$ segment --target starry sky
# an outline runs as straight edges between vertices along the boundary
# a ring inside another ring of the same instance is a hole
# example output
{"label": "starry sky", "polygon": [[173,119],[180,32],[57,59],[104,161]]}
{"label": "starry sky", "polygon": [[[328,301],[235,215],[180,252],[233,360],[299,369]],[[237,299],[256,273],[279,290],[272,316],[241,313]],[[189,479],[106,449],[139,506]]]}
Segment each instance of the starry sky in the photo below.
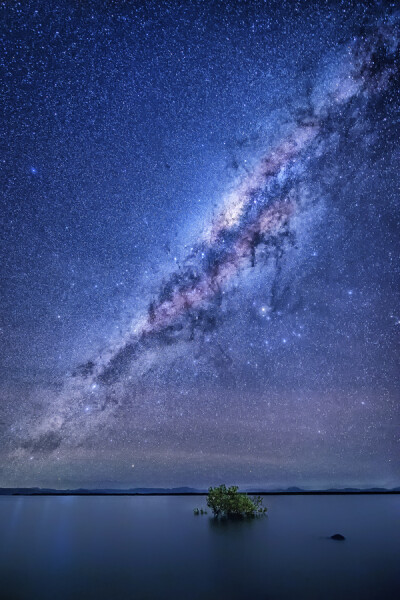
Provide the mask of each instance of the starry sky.
{"label": "starry sky", "polygon": [[400,15],[394,2],[271,1],[257,2],[14,0],[0,2],[1,135],[0,140],[1,221],[0,485],[58,487],[207,487],[221,482],[263,487],[400,486],[399,336],[400,328],[399,284],[400,92],[399,69]]}

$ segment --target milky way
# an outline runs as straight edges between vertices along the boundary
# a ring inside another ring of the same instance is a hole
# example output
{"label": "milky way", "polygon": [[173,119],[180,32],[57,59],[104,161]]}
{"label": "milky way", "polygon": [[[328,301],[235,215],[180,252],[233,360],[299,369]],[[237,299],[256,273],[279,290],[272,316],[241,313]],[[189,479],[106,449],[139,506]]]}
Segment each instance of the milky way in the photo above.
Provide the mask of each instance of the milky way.
{"label": "milky way", "polygon": [[323,141],[333,132],[327,131],[329,122],[342,116],[338,111],[344,109],[357,94],[377,94],[398,79],[399,40],[396,23],[380,27],[351,43],[342,56],[343,64],[339,66],[339,77],[329,84],[323,97],[312,107],[309,114],[294,126],[293,131],[264,155],[255,167],[224,200],[224,204],[205,233],[203,242],[196,247],[183,264],[163,285],[157,299],[150,304],[147,316],[136,325],[134,335],[119,348],[106,364],[88,371],[96,374],[96,380],[107,384],[117,379],[139,352],[150,343],[171,343],[178,340],[184,329],[189,329],[192,337],[194,329],[203,327],[206,313],[214,309],[219,297],[225,290],[231,279],[250,266],[254,266],[256,254],[259,247],[278,250],[290,233],[290,222],[293,215],[302,210],[302,199],[296,195],[296,185],[300,176],[298,172],[305,158],[309,161],[319,150]]}

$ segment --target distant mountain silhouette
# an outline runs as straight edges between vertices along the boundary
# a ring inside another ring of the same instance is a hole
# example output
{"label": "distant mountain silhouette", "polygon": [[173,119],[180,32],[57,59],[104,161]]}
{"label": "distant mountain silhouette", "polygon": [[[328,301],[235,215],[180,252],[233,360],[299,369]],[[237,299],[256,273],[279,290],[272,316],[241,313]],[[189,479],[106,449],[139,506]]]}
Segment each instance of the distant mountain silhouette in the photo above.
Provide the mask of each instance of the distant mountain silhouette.
{"label": "distant mountain silhouette", "polygon": [[150,494],[188,494],[205,493],[205,489],[203,491],[188,487],[166,488],[135,488],[121,489],[99,488],[58,489],[33,487],[35,488],[0,488],[0,495],[63,495],[67,494],[74,495],[129,495],[141,494],[143,495]]}
{"label": "distant mountain silhouette", "polygon": [[[187,495],[206,494],[208,490],[188,487],[162,488],[139,488],[117,489],[109,489],[105,488],[93,489],[80,488],[76,489],[63,489],[41,488],[37,487],[29,488],[24,488],[0,488],[0,495]],[[243,491],[249,494],[294,495],[299,494],[303,495],[312,494],[358,494],[389,493],[400,493],[400,486],[391,489],[379,487],[374,487],[365,489],[359,488],[336,488],[308,490],[293,486],[288,488],[264,489],[244,489]]]}

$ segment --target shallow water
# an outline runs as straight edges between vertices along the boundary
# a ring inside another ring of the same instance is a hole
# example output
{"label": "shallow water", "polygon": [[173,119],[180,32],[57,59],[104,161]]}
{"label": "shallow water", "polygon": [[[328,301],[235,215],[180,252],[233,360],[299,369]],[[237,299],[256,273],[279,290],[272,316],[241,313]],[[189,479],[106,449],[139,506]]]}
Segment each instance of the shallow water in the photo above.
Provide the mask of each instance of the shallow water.
{"label": "shallow water", "polygon": [[[246,598],[269,600],[300,599],[377,599],[400,598],[400,495],[374,496],[268,496],[263,501],[268,507],[268,517],[246,521],[220,522],[209,516],[193,516],[193,507],[205,507],[205,497],[0,497],[0,573],[1,597],[12,600],[53,599],[113,600],[132,599],[232,600]],[[330,540],[329,535],[340,532],[347,537],[344,542]]]}

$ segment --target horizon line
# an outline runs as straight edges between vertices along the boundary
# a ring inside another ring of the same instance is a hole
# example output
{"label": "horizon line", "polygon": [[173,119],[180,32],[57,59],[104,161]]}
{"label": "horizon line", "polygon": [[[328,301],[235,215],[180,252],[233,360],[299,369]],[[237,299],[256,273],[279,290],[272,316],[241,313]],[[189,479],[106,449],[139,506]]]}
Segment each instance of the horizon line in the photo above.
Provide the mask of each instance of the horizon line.
{"label": "horizon line", "polygon": [[[133,488],[70,488],[58,489],[54,488],[24,487],[0,487],[0,495],[19,496],[133,496],[185,496],[208,495],[208,490],[192,488],[188,486],[180,486],[169,488],[153,488],[149,487]],[[241,492],[252,495],[354,495],[388,494],[400,494],[400,487],[388,488],[379,487],[363,488],[339,488],[317,489],[307,490],[294,486],[285,489],[277,488],[269,490],[257,489],[245,489]]]}

